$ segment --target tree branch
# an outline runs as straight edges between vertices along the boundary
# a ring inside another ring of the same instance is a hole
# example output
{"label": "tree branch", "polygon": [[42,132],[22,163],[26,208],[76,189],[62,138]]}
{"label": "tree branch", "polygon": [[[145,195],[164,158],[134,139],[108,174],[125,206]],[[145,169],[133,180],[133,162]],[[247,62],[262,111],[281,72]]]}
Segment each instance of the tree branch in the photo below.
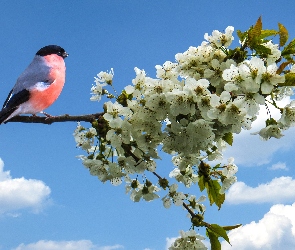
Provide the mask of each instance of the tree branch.
{"label": "tree branch", "polygon": [[103,115],[105,113],[96,113],[94,114],[80,115],[72,116],[68,114],[57,116],[42,117],[40,116],[16,116],[12,118],[6,122],[5,123],[15,122],[30,123],[35,123],[50,124],[58,122],[78,122],[80,121],[91,122]]}
{"label": "tree branch", "polygon": [[195,214],[184,201],[182,204],[184,208],[188,211],[192,218],[196,217],[195,216]]}
{"label": "tree branch", "polygon": [[[68,114],[57,116],[50,116],[46,117],[36,116],[16,116],[12,118],[6,122],[5,123],[17,122],[28,123],[38,123],[47,124],[49,125],[53,123],[60,122],[78,122],[80,121],[91,122],[97,119],[103,115],[104,113],[102,112],[100,113],[91,114],[85,115],[81,115],[71,116]],[[190,214],[193,218],[195,216],[194,212],[183,202],[183,206]],[[163,178],[155,172],[151,172],[159,179]],[[133,154],[130,155],[137,161],[140,159]],[[131,152],[123,143],[123,148],[130,153]]]}

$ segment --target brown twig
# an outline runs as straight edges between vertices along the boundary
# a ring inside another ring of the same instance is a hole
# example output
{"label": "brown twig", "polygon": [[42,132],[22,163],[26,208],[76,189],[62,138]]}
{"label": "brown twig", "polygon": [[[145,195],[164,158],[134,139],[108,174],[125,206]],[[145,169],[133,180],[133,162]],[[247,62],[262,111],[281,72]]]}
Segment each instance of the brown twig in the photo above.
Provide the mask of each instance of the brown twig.
{"label": "brown twig", "polygon": [[184,201],[182,204],[184,208],[188,211],[192,218],[195,217],[195,214]]}
{"label": "brown twig", "polygon": [[16,116],[7,121],[6,123],[14,122],[31,123],[35,123],[50,124],[58,122],[78,122],[80,121],[91,122],[103,115],[105,113],[94,113],[96,114],[78,115],[72,116],[68,114],[57,116],[44,117],[40,116]]}
{"label": "brown twig", "polygon": [[152,172],[157,178],[161,180],[162,179],[164,179],[162,177],[155,172]]}

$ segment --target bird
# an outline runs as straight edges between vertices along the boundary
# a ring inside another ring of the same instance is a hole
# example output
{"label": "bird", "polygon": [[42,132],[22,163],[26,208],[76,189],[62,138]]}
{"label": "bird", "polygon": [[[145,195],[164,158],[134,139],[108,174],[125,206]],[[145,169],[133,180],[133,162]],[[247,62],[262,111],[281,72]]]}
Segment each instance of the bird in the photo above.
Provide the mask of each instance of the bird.
{"label": "bird", "polygon": [[22,114],[31,114],[35,116],[38,113],[42,113],[45,115],[50,117],[50,115],[42,111],[54,103],[59,96],[65,83],[65,73],[66,69],[64,60],[69,54],[61,47],[57,45],[48,45],[38,50],[30,64],[18,78],[14,86],[6,99],[0,112],[0,124],[4,123],[16,116]]}

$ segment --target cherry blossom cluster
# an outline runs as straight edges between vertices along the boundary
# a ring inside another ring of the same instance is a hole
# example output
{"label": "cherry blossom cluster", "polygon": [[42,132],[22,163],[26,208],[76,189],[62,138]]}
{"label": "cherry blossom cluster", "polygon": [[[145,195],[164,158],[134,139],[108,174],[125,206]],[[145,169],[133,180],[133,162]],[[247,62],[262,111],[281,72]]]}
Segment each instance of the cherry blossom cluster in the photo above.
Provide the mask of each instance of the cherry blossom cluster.
{"label": "cherry blossom cluster", "polygon": [[[205,40],[199,47],[191,47],[183,53],[175,54],[176,63],[168,61],[161,65],[156,65],[156,78],[148,77],[144,70],[135,68],[135,77],[130,85],[126,86],[119,96],[109,94],[106,88],[113,83],[114,71],[100,72],[95,79],[95,84],[91,89],[91,101],[100,101],[103,95],[113,100],[104,103],[103,123],[94,122],[91,128],[86,128],[78,124],[74,134],[77,145],[87,152],[87,156],[83,155],[79,156],[86,168],[102,182],[110,181],[114,185],[120,185],[123,180],[126,184],[126,191],[133,201],[145,200],[150,201],[160,197],[158,193],[161,189],[169,191],[162,199],[165,208],[169,208],[171,204],[182,205],[185,200],[192,211],[203,215],[205,207],[202,203],[206,196],[200,198],[177,191],[179,186],[171,181],[183,184],[186,188],[197,183],[203,178],[215,178],[222,184],[218,193],[223,194],[237,179],[235,175],[238,169],[231,157],[227,164],[210,167],[205,175],[200,169],[200,163],[222,160],[222,151],[232,142],[232,135],[240,133],[242,129],[250,129],[252,122],[256,119],[261,105],[276,105],[276,101],[293,94],[291,87],[280,87],[285,81],[285,75],[277,73],[278,67],[276,63],[281,55],[278,45],[269,40],[262,45],[271,52],[264,58],[254,54],[240,61],[229,55],[229,47],[234,39],[233,35],[234,27],[228,26],[224,33],[214,30],[211,35],[205,34]],[[281,138],[283,130],[295,125],[295,102],[293,101],[285,107],[280,109],[282,116],[277,121],[270,117],[266,122],[266,127],[257,132],[262,139]],[[181,232],[181,236],[170,249],[205,249],[200,237],[192,230],[186,233]],[[169,181],[158,176],[156,160],[160,158],[159,151],[172,155],[171,161],[174,167],[170,172]],[[145,172],[151,172],[159,178],[159,182],[155,184],[147,178]],[[142,181],[138,178],[139,174],[143,175]],[[294,65],[290,72],[295,72]]]}

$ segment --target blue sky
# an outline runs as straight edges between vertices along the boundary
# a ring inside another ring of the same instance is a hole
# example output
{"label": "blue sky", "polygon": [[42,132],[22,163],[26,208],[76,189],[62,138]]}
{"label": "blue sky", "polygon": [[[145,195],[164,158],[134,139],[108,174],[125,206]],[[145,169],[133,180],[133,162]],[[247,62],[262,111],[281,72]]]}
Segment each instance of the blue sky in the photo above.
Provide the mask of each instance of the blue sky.
{"label": "blue sky", "polygon": [[[91,87],[96,73],[114,68],[115,73],[114,86],[119,91],[135,77],[134,67],[144,69],[149,76],[155,77],[155,66],[169,60],[174,61],[174,54],[187,50],[189,46],[198,46],[203,40],[204,33],[217,29],[221,31],[230,25],[244,31],[262,15],[264,28],[277,28],[277,22],[283,23],[289,31],[290,37],[294,38],[294,12],[295,4],[291,1],[217,1],[35,1],[12,1],[1,1],[0,16],[0,98],[3,102],[18,76],[30,62],[38,49],[49,44],[57,44],[65,48],[70,55],[66,60],[67,71],[66,84],[60,98],[46,111],[53,115],[66,114],[84,114],[102,111],[102,103],[89,102]],[[49,125],[9,123],[0,127],[0,184],[0,249],[29,250],[37,249],[94,250],[126,249],[131,250],[164,250],[170,239],[177,236],[180,229],[188,230],[190,226],[185,211],[178,207],[164,208],[161,201],[133,203],[124,192],[124,185],[117,187],[100,183],[96,177],[91,176],[75,156],[82,153],[76,147],[72,134],[76,126],[75,122]],[[230,237],[233,247],[225,244],[223,249],[295,249],[295,174],[293,159],[295,130],[291,128],[282,139],[265,142],[245,131],[235,138],[234,146],[225,153],[226,157],[233,156],[239,168],[237,184],[229,191],[227,201],[219,212],[214,206],[206,214],[206,221],[226,225],[241,223],[245,225]],[[161,171],[169,173],[172,168],[169,157],[164,157]],[[263,121],[258,119],[253,131],[262,126]],[[238,193],[239,201],[233,193]]]}

